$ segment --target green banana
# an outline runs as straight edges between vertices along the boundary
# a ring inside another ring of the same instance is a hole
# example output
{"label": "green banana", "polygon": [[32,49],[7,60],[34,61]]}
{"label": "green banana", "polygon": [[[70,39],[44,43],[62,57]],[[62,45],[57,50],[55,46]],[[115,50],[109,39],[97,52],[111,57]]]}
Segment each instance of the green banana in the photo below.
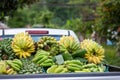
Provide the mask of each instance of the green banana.
{"label": "green banana", "polygon": [[84,69],[81,71],[86,72],[92,72],[88,69]]}
{"label": "green banana", "polygon": [[79,71],[79,73],[82,72],[91,72],[91,70],[87,69],[82,69],[84,70],[74,71],[78,73]]}
{"label": "green banana", "polygon": [[75,67],[81,69],[82,69],[82,66],[77,64],[68,64],[68,66]]}
{"label": "green banana", "polygon": [[69,61],[65,61],[64,63],[65,65],[74,64],[80,65],[80,66],[84,64],[82,63],[78,60],[71,60]]}
{"label": "green banana", "polygon": [[104,69],[102,67],[98,66],[98,71],[100,72],[104,72]]}
{"label": "green banana", "polygon": [[12,66],[14,70],[18,71],[22,68],[20,66],[16,64],[12,64],[11,66]]}
{"label": "green banana", "polygon": [[52,59],[48,59],[43,62],[45,63],[53,63],[53,60]]}
{"label": "green banana", "polygon": [[61,68],[58,66],[59,67],[55,69],[54,72],[55,73],[59,73],[63,71],[63,68]]}
{"label": "green banana", "polygon": [[18,65],[19,65],[21,68],[23,64],[22,63],[19,59],[15,59],[11,62]]}
{"label": "green banana", "polygon": [[67,69],[71,71],[76,71],[80,70],[78,67],[68,66],[67,65]]}
{"label": "green banana", "polygon": [[52,63],[41,63],[40,66],[45,67],[52,66],[54,64]]}
{"label": "green banana", "polygon": [[44,56],[36,56],[31,60],[36,63],[37,61],[43,57]]}
{"label": "green banana", "polygon": [[71,63],[76,64],[81,66],[82,65],[84,64],[78,60],[72,60]]}
{"label": "green banana", "polygon": [[[79,48],[78,43],[77,42],[73,42],[72,47],[70,48],[77,50],[75,49]],[[74,46],[73,47],[73,45],[74,45]]]}
{"label": "green banana", "polygon": [[85,68],[96,67],[97,67],[97,65],[93,63],[90,63],[82,66]]}
{"label": "green banana", "polygon": [[43,55],[41,56],[36,56],[31,60],[36,63],[37,62],[45,56]]}
{"label": "green banana", "polygon": [[85,49],[81,49],[76,51],[72,54],[72,57],[76,58],[74,57],[79,57],[83,58],[87,52]]}
{"label": "green banana", "polygon": [[17,64],[12,63],[12,61],[10,60],[5,61],[7,62],[7,64],[11,66],[14,70],[19,71],[21,67]]}
{"label": "green banana", "polygon": [[46,56],[44,57],[37,62],[37,64],[40,64],[44,61],[48,59],[48,56]]}
{"label": "green banana", "polygon": [[71,64],[71,63],[70,59],[69,61],[65,61],[64,64],[66,65]]}
{"label": "green banana", "polygon": [[54,73],[54,70],[59,66],[57,65],[52,65],[51,67],[47,69],[47,73]]}
{"label": "green banana", "polygon": [[67,68],[63,68],[63,70],[59,73],[67,73],[68,71],[68,69]]}
{"label": "green banana", "polygon": [[39,50],[37,51],[35,56],[39,56],[44,55],[49,56],[51,54],[48,52],[43,50]]}

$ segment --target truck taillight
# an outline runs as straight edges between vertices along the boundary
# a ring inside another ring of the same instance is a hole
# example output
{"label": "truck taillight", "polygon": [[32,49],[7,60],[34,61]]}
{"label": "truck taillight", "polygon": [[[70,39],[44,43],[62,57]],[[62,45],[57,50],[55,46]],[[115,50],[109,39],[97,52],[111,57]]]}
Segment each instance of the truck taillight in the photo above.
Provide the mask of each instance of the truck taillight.
{"label": "truck taillight", "polygon": [[46,30],[26,30],[26,32],[28,32],[30,34],[48,34],[50,33]]}

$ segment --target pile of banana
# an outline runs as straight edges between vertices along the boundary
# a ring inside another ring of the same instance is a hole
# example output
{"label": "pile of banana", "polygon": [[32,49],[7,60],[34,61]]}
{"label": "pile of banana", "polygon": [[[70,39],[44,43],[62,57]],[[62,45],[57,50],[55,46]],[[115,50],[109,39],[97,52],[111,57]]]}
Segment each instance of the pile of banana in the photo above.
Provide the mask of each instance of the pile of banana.
{"label": "pile of banana", "polygon": [[51,66],[55,63],[54,62],[51,56],[50,57],[50,53],[46,51],[42,50],[38,50],[36,53],[36,54],[32,60],[33,62],[43,67]]}
{"label": "pile of banana", "polygon": [[97,65],[93,63],[85,64],[84,64],[78,60],[68,60],[70,61],[65,61],[64,64],[60,65],[54,65],[47,69],[47,73],[67,73],[76,72],[74,73],[79,72],[104,72],[106,68],[105,66],[101,65]]}
{"label": "pile of banana", "polygon": [[0,74],[6,74],[10,75],[17,74],[30,74],[53,73],[66,73],[85,72],[103,72],[106,70],[106,66],[104,66],[102,62],[104,59],[104,51],[103,47],[94,41],[87,39],[84,40],[80,43],[79,43],[71,36],[62,36],[58,42],[54,37],[50,36],[44,36],[39,39],[36,43],[28,33],[26,33],[22,32],[17,34],[12,38],[14,39],[5,38],[7,39],[2,39],[0,42]]}

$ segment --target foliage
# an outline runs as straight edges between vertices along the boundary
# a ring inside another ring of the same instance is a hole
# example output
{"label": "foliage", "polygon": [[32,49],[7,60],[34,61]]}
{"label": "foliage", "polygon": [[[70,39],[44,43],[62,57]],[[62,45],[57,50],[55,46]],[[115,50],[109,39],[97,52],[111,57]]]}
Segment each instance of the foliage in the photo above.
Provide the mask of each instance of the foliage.
{"label": "foliage", "polygon": [[97,31],[99,34],[100,35],[105,38],[107,39],[108,38],[112,41],[116,43],[116,42],[117,42],[117,44],[116,48],[117,46],[117,52],[119,56],[120,52],[119,54],[120,45],[119,47],[119,42],[118,42],[116,41],[119,41],[120,40],[116,40],[118,39],[116,38],[120,36],[120,32],[118,30],[120,26],[120,9],[119,11],[120,5],[119,7],[120,3],[120,0],[101,0],[100,7],[98,7],[98,15],[99,13],[98,17],[99,15],[98,19],[96,19],[97,24],[96,25],[95,27],[97,27],[95,28],[102,27],[97,30]]}
{"label": "foliage", "polygon": [[[48,27],[57,28],[62,28],[61,26],[67,25],[66,24],[66,23],[68,20],[72,20],[78,18],[82,18],[83,20],[87,20],[88,17],[89,19],[89,17],[94,11],[92,7],[88,7],[91,5],[87,5],[86,2],[87,0],[83,1],[85,0],[79,0],[81,1],[74,0],[74,4],[73,5],[73,0],[58,0],[60,1],[56,0],[40,0],[40,2],[38,3],[33,4],[28,6],[24,6],[21,10],[21,8],[17,8],[19,9],[14,13],[13,17],[9,17],[9,19],[7,23],[10,27],[23,27],[28,24],[32,25],[33,24],[40,24],[44,25]],[[91,21],[89,23],[89,21],[84,24],[86,24],[90,25]],[[94,1],[90,0],[92,1],[88,3],[95,3],[95,1],[93,0]],[[71,28],[70,28],[68,29],[73,29]],[[76,29],[77,31],[77,26]],[[91,32],[90,30],[89,32]],[[82,5],[83,4],[85,5]],[[82,31],[82,28],[81,29]]]}
{"label": "foliage", "polygon": [[5,19],[3,18],[6,16],[12,16],[15,10],[17,10],[18,7],[22,7],[21,8],[26,4],[28,4],[28,5],[37,1],[40,1],[38,0],[0,0],[0,11],[1,9],[0,14],[0,21]]}
{"label": "foliage", "polygon": [[109,46],[111,45],[107,46],[109,45],[103,45],[105,49],[105,60],[106,60],[108,64],[119,66],[120,66],[120,64],[119,61],[120,63],[120,59],[117,55],[116,57],[116,46],[115,45]]}
{"label": "foliage", "polygon": [[24,27],[28,25],[32,25],[31,26],[34,24],[41,24],[39,23],[45,24],[43,25],[49,24],[49,20],[52,18],[53,14],[54,13],[50,12],[47,8],[38,8],[41,7],[37,4],[38,5],[34,4],[30,6],[26,6],[22,9],[20,8],[15,12],[13,17],[9,17],[9,21],[8,19],[7,24],[11,27]]}
{"label": "foliage", "polygon": [[[117,30],[120,25],[120,14],[119,16],[120,12],[120,9],[119,11],[120,6],[118,5],[120,5],[120,1],[118,0],[101,0],[100,7],[98,9],[99,13],[98,11],[99,16],[98,14],[99,18],[99,21],[98,19],[97,24],[100,20],[101,25],[99,26],[102,26],[102,31],[101,35],[104,35],[105,37],[110,39],[114,41],[115,40],[115,36],[114,38],[110,35],[116,35],[113,33],[118,31]],[[109,34],[108,32],[109,29]]]}
{"label": "foliage", "polygon": [[70,29],[77,33],[79,37],[80,35],[84,37],[82,38],[89,38],[87,37],[91,35],[86,36],[88,35],[85,34],[90,34],[92,31],[91,25],[93,24],[93,21],[89,22],[91,21],[87,22],[84,22],[81,18],[75,18],[77,19],[67,20],[67,24],[66,22],[65,26],[62,27],[69,29]]}
{"label": "foliage", "polygon": [[117,48],[116,46],[117,56],[120,56],[120,37],[118,37]]}

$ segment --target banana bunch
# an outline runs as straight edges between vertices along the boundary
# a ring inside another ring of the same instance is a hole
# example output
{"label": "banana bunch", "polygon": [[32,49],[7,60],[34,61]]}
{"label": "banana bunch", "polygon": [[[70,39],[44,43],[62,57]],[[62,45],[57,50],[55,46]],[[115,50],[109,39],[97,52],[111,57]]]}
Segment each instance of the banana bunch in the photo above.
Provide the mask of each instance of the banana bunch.
{"label": "banana bunch", "polygon": [[81,70],[83,67],[83,63],[82,63],[78,60],[67,60],[69,61],[65,61],[64,64],[70,72],[73,72]]}
{"label": "banana bunch", "polygon": [[60,51],[64,51],[64,53],[70,53],[71,54],[80,49],[80,46],[78,42],[71,36],[62,36],[59,41],[59,43],[61,46],[60,47]]}
{"label": "banana bunch", "polygon": [[13,67],[13,70],[17,71],[21,71],[20,70],[22,66],[22,64],[21,60],[17,59],[13,59],[15,60],[6,60],[6,62],[12,69]]}
{"label": "banana bunch", "polygon": [[31,52],[32,54],[35,50],[34,41],[33,41],[31,36],[27,33],[22,32],[17,34],[16,34],[13,39],[12,46],[12,48],[15,53],[15,54],[21,58],[23,57],[24,58],[31,56]]}
{"label": "banana bunch", "polygon": [[51,67],[47,69],[47,73],[50,73],[48,74],[53,73],[65,73],[69,72],[67,68],[63,65],[52,65]]}
{"label": "banana bunch", "polygon": [[89,61],[87,62],[92,63],[98,64],[102,62],[100,61],[103,61],[104,55],[104,51],[103,47],[94,41],[93,40],[85,39],[86,40],[82,41],[80,45],[81,49],[84,49],[88,52],[85,54],[85,58]]}
{"label": "banana bunch", "polygon": [[74,72],[104,72],[106,68],[105,66],[101,65],[97,65],[93,63],[91,63],[83,65],[83,68],[81,70],[77,70]]}
{"label": "banana bunch", "polygon": [[59,45],[57,41],[54,37],[48,36],[44,36],[42,37],[41,37],[37,44],[38,44],[38,50],[41,49],[45,50],[46,51],[50,52],[50,54],[54,56],[55,55],[59,53]]}
{"label": "banana bunch", "polygon": [[21,62],[22,60],[23,65],[20,71],[18,71],[18,74],[39,74],[43,73],[43,72],[42,68],[38,65],[32,62],[33,57],[28,57],[30,58],[21,58]]}
{"label": "banana bunch", "polygon": [[17,74],[17,73],[12,67],[11,69],[9,65],[7,65],[6,61],[0,61],[0,74],[6,74],[10,75]]}
{"label": "banana bunch", "polygon": [[43,67],[52,66],[54,63],[51,56],[50,57],[50,53],[46,51],[42,50],[38,50],[36,53],[36,54],[32,60],[34,63],[38,64]]}
{"label": "banana bunch", "polygon": [[1,59],[0,60],[8,60],[9,59],[10,60],[15,58],[16,57],[14,52],[13,51],[11,47],[12,39],[8,38],[4,38],[6,39],[2,39],[0,42],[0,57]]}

